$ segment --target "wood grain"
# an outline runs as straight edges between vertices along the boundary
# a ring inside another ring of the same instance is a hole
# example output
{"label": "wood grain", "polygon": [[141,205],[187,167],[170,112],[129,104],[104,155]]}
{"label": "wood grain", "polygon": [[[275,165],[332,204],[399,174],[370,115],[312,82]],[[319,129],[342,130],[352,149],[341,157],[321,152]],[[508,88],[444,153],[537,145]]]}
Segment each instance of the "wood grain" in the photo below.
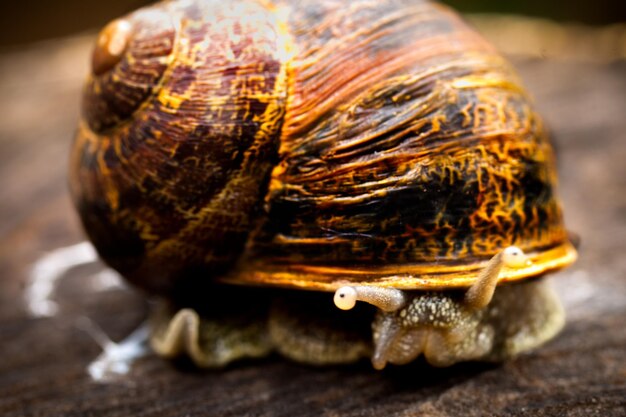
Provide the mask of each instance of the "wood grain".
{"label": "wood grain", "polygon": [[433,369],[421,362],[376,373],[368,363],[347,367],[313,368],[291,363],[279,357],[241,363],[218,372],[198,372],[185,362],[169,363],[151,355],[138,361],[128,376],[108,384],[93,383],[84,370],[101,350],[80,325],[81,317],[89,317],[116,341],[131,332],[143,319],[147,309],[142,297],[127,288],[95,292],[89,270],[78,268],[62,281],[54,297],[61,307],[59,315],[49,318],[31,318],[24,307],[24,292],[32,263],[47,251],[81,241],[83,237],[68,198],[65,177],[68,151],[78,116],[78,102],[91,39],[73,38],[36,46],[0,56],[0,416],[346,416],[626,416],[626,256],[626,117],[626,62],[595,64],[587,62],[539,60],[515,62],[556,137],[566,220],[570,228],[582,236],[581,257],[575,266],[552,279],[568,310],[568,323],[562,334],[543,348],[500,366],[469,363],[445,369]]}

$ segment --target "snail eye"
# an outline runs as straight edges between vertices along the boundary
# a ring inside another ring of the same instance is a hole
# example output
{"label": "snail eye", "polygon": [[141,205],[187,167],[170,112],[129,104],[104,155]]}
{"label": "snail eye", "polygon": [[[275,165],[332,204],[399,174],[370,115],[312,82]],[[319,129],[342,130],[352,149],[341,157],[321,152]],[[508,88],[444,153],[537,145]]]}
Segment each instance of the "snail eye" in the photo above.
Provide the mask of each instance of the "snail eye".
{"label": "snail eye", "polygon": [[526,266],[530,262],[527,257],[521,249],[515,246],[511,246],[506,248],[503,252],[503,261],[504,265],[510,268],[520,268]]}
{"label": "snail eye", "polygon": [[128,46],[131,35],[132,29],[131,23],[127,20],[123,19],[117,19],[108,24],[99,34],[96,45],[93,52],[92,59],[92,70],[95,75],[100,75],[112,69],[121,59]]}
{"label": "snail eye", "polygon": [[355,305],[357,300],[357,291],[352,287],[346,286],[338,289],[335,293],[334,298],[334,302],[336,306],[340,309],[344,310],[348,310],[352,309]]}

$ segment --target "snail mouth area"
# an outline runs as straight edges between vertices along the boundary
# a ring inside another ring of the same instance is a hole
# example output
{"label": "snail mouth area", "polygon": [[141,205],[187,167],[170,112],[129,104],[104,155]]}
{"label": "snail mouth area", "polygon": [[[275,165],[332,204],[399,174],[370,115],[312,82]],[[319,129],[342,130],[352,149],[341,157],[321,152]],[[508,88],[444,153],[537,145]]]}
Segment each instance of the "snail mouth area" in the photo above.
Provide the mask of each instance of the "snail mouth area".
{"label": "snail mouth area", "polygon": [[[476,360],[495,362],[502,361],[539,346],[554,337],[563,328],[565,315],[561,302],[546,279],[537,279],[498,287],[490,304],[483,311],[459,309],[455,313],[439,301],[445,298],[456,304],[462,300],[450,293],[412,297],[408,302],[414,305],[419,304],[430,306],[429,312],[420,319],[413,321],[413,314],[419,310],[406,309],[399,313],[378,313],[372,325],[374,352],[371,359],[375,369],[382,369],[389,363],[397,365],[407,364],[421,355],[433,366],[444,367],[461,361]],[[432,314],[436,321],[428,322]]]}
{"label": "snail mouth area", "polygon": [[[412,290],[436,290],[457,288],[461,289],[470,287],[487,264],[488,260],[468,264],[458,263],[437,263],[344,267],[298,264],[286,264],[263,262],[243,262],[241,266],[231,273],[220,278],[223,283],[245,285],[262,285],[305,290],[333,292],[346,285],[365,285]],[[541,251],[526,253],[532,263],[520,268],[504,268],[500,275],[500,282],[513,282],[529,278],[541,276],[547,273],[561,269],[573,263],[577,257],[577,252],[568,241],[557,246]]]}

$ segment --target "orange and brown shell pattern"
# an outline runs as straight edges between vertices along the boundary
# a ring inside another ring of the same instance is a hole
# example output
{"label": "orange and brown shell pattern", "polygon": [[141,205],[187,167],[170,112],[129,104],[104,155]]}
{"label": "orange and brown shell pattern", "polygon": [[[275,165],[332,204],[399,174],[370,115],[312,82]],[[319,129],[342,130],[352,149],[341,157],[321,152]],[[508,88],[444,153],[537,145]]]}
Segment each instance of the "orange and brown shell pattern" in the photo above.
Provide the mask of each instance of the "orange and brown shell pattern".
{"label": "orange and brown shell pattern", "polygon": [[576,253],[568,239],[555,189],[557,182],[553,150],[540,119],[514,71],[494,49],[450,9],[429,1],[384,0],[346,2],[342,0],[244,1],[169,1],[146,8],[111,24],[102,32],[94,53],[93,69],[85,89],[83,115],[71,157],[71,190],[87,233],[104,260],[134,283],[150,291],[170,294],[215,281],[331,291],[350,282],[410,289],[461,287],[469,286],[491,256],[513,244],[527,252],[533,264],[504,274],[505,281],[535,276],[573,263]]}

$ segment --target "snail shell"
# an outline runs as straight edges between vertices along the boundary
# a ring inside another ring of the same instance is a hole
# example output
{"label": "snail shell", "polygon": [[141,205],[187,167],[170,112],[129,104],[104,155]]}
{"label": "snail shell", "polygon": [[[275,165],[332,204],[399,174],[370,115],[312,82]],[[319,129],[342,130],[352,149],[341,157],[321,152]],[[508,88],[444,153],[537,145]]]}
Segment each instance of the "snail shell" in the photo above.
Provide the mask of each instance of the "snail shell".
{"label": "snail shell", "polygon": [[138,286],[152,292],[175,296],[215,281],[333,291],[347,282],[410,289],[463,287],[471,284],[490,257],[513,244],[527,252],[533,264],[503,273],[505,281],[537,276],[572,263],[576,256],[563,225],[561,210],[555,194],[556,175],[553,151],[544,128],[516,74],[494,49],[448,8],[428,1],[299,1],[167,1],[129,15],[105,29],[94,53],[94,64],[84,93],[83,116],[71,155],[70,189],[87,233],[104,260]]}

